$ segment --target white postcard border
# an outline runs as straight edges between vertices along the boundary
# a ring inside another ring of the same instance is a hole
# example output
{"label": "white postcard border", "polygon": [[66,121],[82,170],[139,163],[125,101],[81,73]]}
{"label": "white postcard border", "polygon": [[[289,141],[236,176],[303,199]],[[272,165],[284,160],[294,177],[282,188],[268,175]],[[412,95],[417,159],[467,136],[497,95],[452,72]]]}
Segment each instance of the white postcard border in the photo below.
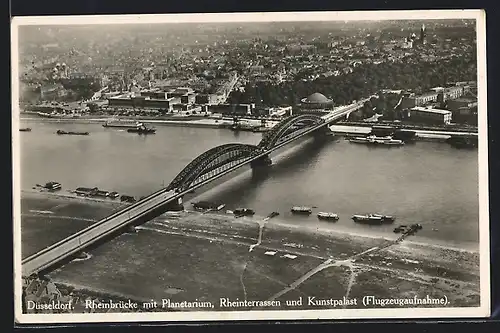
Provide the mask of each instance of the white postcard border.
{"label": "white postcard border", "polygon": [[[485,10],[476,10],[437,10],[381,11],[306,12],[227,13],[142,15],[58,16],[14,17],[11,24],[12,88],[12,134],[13,174],[14,256],[15,316],[16,322],[24,324],[96,322],[173,322],[253,320],[303,320],[326,319],[381,319],[487,317],[490,313],[490,254],[488,176],[488,145],[487,126],[486,49]],[[18,27],[25,25],[68,25],[111,24],[173,23],[246,22],[331,21],[406,20],[417,20],[456,19],[476,19],[478,84],[478,128],[479,136],[478,163],[479,167],[480,239],[480,306],[468,308],[405,308],[306,310],[236,311],[200,312],[129,313],[95,314],[22,314],[21,298],[22,282],[21,276],[20,185],[19,112],[19,99],[18,38]]]}

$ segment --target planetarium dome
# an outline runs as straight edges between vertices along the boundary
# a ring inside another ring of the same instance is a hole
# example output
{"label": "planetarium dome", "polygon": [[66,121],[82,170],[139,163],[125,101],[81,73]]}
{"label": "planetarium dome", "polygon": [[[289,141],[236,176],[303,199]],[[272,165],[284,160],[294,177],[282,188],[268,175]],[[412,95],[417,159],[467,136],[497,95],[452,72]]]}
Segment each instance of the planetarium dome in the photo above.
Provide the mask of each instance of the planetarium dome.
{"label": "planetarium dome", "polygon": [[307,97],[303,99],[302,100],[303,103],[314,104],[327,104],[332,103],[332,100],[327,98],[327,97],[322,94],[318,92],[316,92]]}
{"label": "planetarium dome", "polygon": [[316,92],[307,97],[302,99],[301,101],[301,105],[303,109],[314,110],[320,110],[325,109],[330,110],[333,106],[333,101],[322,94],[318,92]]}

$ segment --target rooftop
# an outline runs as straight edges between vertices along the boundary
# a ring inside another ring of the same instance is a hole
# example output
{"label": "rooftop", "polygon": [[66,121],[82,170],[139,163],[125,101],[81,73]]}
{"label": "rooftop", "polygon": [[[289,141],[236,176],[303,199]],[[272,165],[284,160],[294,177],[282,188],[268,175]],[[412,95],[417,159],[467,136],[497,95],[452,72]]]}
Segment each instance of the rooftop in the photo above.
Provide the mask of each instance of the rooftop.
{"label": "rooftop", "polygon": [[325,104],[330,103],[333,101],[332,100],[327,98],[327,97],[320,93],[317,92],[312,94],[306,98],[302,99],[303,104],[304,103],[319,104]]}
{"label": "rooftop", "polygon": [[448,110],[432,108],[419,107],[415,107],[410,110],[416,111],[420,111],[432,113],[443,114],[443,115],[447,114],[451,114],[452,112]]}

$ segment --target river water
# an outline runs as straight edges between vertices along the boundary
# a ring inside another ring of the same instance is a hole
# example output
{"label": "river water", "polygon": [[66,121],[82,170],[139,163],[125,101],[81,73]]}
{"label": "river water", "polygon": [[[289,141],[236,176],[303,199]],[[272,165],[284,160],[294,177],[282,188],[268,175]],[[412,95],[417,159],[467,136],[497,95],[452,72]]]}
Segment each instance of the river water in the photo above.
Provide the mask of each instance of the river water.
{"label": "river water", "polygon": [[[441,142],[418,142],[401,147],[382,148],[353,144],[341,139],[323,140],[310,139],[292,146],[272,156],[274,164],[265,174],[253,175],[251,171],[240,173],[230,180],[201,194],[197,199],[219,200],[227,204],[227,209],[247,207],[264,216],[276,210],[287,223],[322,229],[329,228],[366,235],[381,236],[391,233],[394,226],[370,226],[356,224],[349,218],[354,214],[375,212],[397,216],[397,224],[421,223],[424,227],[415,240],[477,250],[479,237],[478,168],[477,150],[459,150]],[[221,129],[158,126],[156,135],[142,136],[115,129],[105,129],[99,124],[77,124],[21,121],[21,127],[32,127],[32,132],[20,132],[21,156],[21,187],[25,190],[52,180],[62,182],[64,190],[80,187],[94,187],[136,196],[146,195],[167,185],[190,161],[203,152],[220,144],[237,142],[257,145],[263,134],[248,132],[237,133]],[[337,223],[317,221],[316,211],[336,212],[341,218]],[[310,216],[293,216],[289,209],[295,205],[304,205],[316,207]],[[59,136],[54,133],[59,129],[90,132],[90,136]]]}

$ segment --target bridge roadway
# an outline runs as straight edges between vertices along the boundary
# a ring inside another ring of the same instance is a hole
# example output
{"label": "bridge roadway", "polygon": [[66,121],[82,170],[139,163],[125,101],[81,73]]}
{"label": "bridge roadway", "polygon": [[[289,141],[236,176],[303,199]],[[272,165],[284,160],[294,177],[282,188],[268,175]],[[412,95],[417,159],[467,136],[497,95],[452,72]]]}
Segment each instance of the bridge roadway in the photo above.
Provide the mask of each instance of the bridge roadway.
{"label": "bridge roadway", "polygon": [[285,137],[270,149],[263,150],[258,153],[247,158],[227,169],[222,173],[213,176],[181,192],[177,192],[173,190],[162,189],[144,198],[76,233],[22,260],[22,276],[27,277],[47,270],[75,254],[80,252],[105,237],[136,222],[150,213],[182,197],[186,194],[215,180],[251,162],[267,155],[273,151],[282,147],[297,139],[328,125],[332,122],[361,107],[364,102],[364,100],[357,103],[342,107],[336,109],[330,113],[321,117],[326,121],[318,125],[296,131]]}

